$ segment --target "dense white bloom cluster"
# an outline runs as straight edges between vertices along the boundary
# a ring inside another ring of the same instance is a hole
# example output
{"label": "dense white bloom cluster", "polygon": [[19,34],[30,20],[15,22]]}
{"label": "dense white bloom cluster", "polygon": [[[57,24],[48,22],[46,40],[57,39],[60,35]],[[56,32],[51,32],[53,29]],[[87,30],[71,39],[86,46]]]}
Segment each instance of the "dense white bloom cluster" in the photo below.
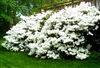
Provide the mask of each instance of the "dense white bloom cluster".
{"label": "dense white bloom cluster", "polygon": [[82,59],[80,60],[86,59],[89,55],[89,53],[88,48],[85,47],[89,44],[86,44],[86,40],[83,34],[92,35],[94,34],[90,31],[98,29],[98,24],[97,26],[99,19],[100,21],[100,13],[94,6],[90,6],[90,5],[91,4],[82,2],[79,6],[77,6],[74,8],[70,7],[66,7],[63,9],[59,11],[55,12],[51,11],[43,12],[39,14],[33,15],[28,17],[26,16],[21,16],[21,18],[22,20],[17,24],[11,28],[12,29],[8,31],[6,36],[3,37],[7,40],[3,43],[2,42],[2,46],[8,49],[8,50],[17,51],[23,51],[28,50],[30,51],[28,55],[35,55],[35,57],[46,58],[50,58],[57,59],[61,58],[63,54],[67,55],[65,57],[70,55],[76,57],[76,59]]}

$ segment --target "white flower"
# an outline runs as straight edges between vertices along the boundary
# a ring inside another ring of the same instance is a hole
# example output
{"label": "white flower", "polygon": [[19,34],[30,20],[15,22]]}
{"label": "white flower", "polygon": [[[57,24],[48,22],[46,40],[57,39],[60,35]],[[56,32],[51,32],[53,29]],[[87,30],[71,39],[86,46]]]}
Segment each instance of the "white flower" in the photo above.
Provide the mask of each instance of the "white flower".
{"label": "white flower", "polygon": [[11,47],[10,50],[13,51],[19,51],[19,48],[17,47]]}
{"label": "white flower", "polygon": [[89,35],[93,36],[93,32],[92,34],[89,30],[88,35]]}
{"label": "white flower", "polygon": [[70,55],[76,55],[76,53],[74,52],[69,52]]}
{"label": "white flower", "polygon": [[29,18],[29,17],[21,15],[20,18],[23,20],[25,20]]}
{"label": "white flower", "polygon": [[29,51],[28,55],[32,55],[36,52],[37,44],[31,43],[29,45],[25,45],[30,49],[30,53]]}
{"label": "white flower", "polygon": [[76,55],[76,59],[81,59],[82,60],[87,58],[88,56],[89,55],[82,53],[80,53]]}
{"label": "white flower", "polygon": [[74,41],[71,39],[65,38],[64,40],[63,38],[63,43],[67,43],[72,42]]}

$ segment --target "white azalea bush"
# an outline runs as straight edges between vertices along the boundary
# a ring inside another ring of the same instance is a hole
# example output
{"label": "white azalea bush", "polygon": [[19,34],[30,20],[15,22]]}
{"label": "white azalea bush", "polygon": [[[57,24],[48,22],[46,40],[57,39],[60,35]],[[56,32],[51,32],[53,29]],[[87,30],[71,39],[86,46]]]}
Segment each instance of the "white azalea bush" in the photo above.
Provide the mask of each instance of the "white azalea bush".
{"label": "white azalea bush", "polygon": [[3,37],[7,40],[1,45],[4,47],[8,50],[15,51],[29,51],[29,54],[27,55],[34,55],[35,57],[42,58],[49,58],[58,59],[63,58],[68,56],[72,56],[76,58],[77,59],[81,59],[81,60],[85,59],[89,56],[89,52],[88,50],[91,45],[89,44],[85,38],[85,35],[89,35],[93,36],[92,30],[93,31],[97,30],[99,26],[98,26],[100,18],[100,12],[94,6],[90,6],[90,3],[86,3],[86,5],[84,2],[74,8],[70,7],[66,7],[63,9],[55,12],[53,11],[48,11],[40,13],[35,15],[27,16],[21,16],[21,21],[10,29],[10,30],[6,32],[7,35]]}

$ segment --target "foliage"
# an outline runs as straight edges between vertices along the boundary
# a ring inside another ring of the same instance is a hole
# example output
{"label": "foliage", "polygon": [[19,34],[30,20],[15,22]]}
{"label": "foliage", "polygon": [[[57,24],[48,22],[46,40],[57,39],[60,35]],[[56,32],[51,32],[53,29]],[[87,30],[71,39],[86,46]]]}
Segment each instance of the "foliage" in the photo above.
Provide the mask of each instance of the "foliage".
{"label": "foliage", "polygon": [[44,58],[51,58],[55,59],[64,58],[68,56],[72,56],[76,58],[77,59],[81,59],[81,60],[85,59],[89,56],[89,52],[88,49],[90,49],[90,43],[87,43],[87,38],[86,40],[85,35],[88,35],[93,36],[92,30],[93,31],[94,31],[98,29],[100,23],[98,22],[100,19],[100,12],[94,6],[90,6],[90,4],[89,3],[85,4],[86,3],[81,3],[80,5],[75,7],[75,8],[70,7],[66,7],[63,9],[57,12],[51,11],[44,12],[37,14],[29,16],[21,16],[22,20],[19,23],[12,27],[12,29],[8,31],[6,36],[3,37],[7,40],[1,45],[4,47],[8,50],[15,51],[24,51],[28,50],[30,51],[28,55],[34,55],[35,57]]}
{"label": "foliage", "polygon": [[[33,0],[31,0],[27,2],[27,0],[24,0],[22,1],[22,0],[0,0],[0,29],[1,31],[5,31],[12,27],[12,25],[16,24],[18,21],[20,19],[18,18],[22,13],[23,15],[32,14],[32,13],[29,13],[31,11],[31,9],[33,9],[33,7],[30,7],[30,5],[29,4],[32,3],[31,5],[36,4],[32,2]],[[29,8],[31,8],[29,9]],[[30,11],[29,10],[30,10]]]}
{"label": "foliage", "polygon": [[[9,29],[12,25],[16,24],[17,20],[18,20],[16,16],[16,14],[20,9],[21,8],[23,7],[20,5],[18,5],[18,1],[16,0],[0,0],[0,30],[4,30],[4,31]],[[16,8],[16,9],[15,10],[15,8]]]}
{"label": "foliage", "polygon": [[12,25],[14,25],[19,21],[19,17],[21,14],[24,15],[29,15],[40,12],[40,8],[44,6],[50,6],[54,4],[65,2],[70,2],[68,0],[64,1],[66,0],[48,0],[50,1],[46,0],[0,0],[0,29],[1,31],[5,31],[12,27]]}

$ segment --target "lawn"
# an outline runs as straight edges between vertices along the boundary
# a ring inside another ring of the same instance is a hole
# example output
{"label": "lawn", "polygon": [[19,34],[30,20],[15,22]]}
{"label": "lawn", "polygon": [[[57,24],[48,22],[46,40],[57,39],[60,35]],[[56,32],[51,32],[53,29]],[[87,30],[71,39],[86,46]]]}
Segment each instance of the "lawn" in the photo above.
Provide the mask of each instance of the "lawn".
{"label": "lawn", "polygon": [[[60,59],[56,60],[48,59],[43,59],[35,58],[31,56],[31,57],[27,55],[27,52],[14,52],[8,51],[0,45],[0,68],[100,68],[100,53],[98,52],[92,52],[91,56],[89,57],[91,58],[87,58],[87,59],[82,61],[82,60],[70,59],[66,59],[64,60],[65,59],[58,60]],[[0,34],[0,44],[5,40],[2,38],[3,34]]]}

